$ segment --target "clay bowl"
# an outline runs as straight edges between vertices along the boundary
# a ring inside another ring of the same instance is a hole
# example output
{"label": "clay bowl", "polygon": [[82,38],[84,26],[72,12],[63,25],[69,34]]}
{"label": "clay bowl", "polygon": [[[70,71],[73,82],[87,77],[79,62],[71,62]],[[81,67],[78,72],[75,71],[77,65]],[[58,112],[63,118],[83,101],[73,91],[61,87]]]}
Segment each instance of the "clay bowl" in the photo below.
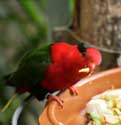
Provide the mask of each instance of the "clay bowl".
{"label": "clay bowl", "polygon": [[60,97],[64,102],[63,108],[62,108],[54,101],[53,101],[48,104],[47,104],[39,118],[39,123],[42,125],[81,125],[82,116],[80,115],[82,111],[85,107],[86,103],[91,99],[91,97],[104,91],[109,89],[116,88],[121,88],[121,68],[117,68],[101,72],[91,76],[79,81],[75,86],[78,89],[79,93],[77,96],[72,96],[68,90],[65,91],[59,95]]}

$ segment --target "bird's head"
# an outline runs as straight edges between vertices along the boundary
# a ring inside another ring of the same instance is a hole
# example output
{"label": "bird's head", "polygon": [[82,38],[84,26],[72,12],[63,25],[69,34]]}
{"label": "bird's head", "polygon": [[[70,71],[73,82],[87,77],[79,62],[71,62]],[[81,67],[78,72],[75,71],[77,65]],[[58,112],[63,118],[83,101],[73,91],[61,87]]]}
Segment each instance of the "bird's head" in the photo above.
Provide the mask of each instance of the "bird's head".
{"label": "bird's head", "polygon": [[89,74],[93,72],[96,67],[97,66],[101,64],[102,60],[102,56],[100,52],[100,51],[95,48],[88,48],[86,49],[85,58],[85,64],[86,64],[85,68],[79,70],[79,72],[85,72],[89,73]]}

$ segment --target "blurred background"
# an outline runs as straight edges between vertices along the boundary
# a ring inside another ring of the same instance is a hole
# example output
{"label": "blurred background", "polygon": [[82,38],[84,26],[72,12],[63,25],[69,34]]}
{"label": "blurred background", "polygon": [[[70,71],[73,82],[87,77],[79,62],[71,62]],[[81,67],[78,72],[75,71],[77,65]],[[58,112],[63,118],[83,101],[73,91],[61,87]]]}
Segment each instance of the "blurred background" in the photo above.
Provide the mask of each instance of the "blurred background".
{"label": "blurred background", "polygon": [[[85,44],[85,46],[89,46],[98,48],[102,53],[103,61],[98,71],[109,69],[114,67],[121,66],[121,22],[121,0],[4,0],[0,0],[0,79],[6,74],[7,74],[14,70],[19,60],[24,53],[32,49],[40,46],[45,43],[51,43],[57,40],[62,40],[67,41],[71,43],[76,43],[81,42]],[[19,125],[38,125],[38,117],[42,111],[43,103],[39,102],[35,99],[29,102],[25,105],[21,115],[19,119]],[[20,112],[15,112],[17,107],[19,107],[23,100],[26,96],[26,94],[16,98],[10,106],[6,111],[2,113],[0,111],[0,125],[17,125],[16,122],[18,119],[18,113]],[[14,92],[14,88],[9,87],[5,86],[1,79],[0,81],[0,110],[4,106],[7,101],[11,97]],[[20,106],[19,111],[22,110]]]}
{"label": "blurred background", "polygon": [[[52,35],[53,37],[52,32],[54,27],[63,26],[68,26],[71,21],[72,12],[73,8],[74,0],[20,0],[0,0],[0,79],[6,74],[14,70],[18,61],[25,52],[34,48],[35,48],[42,45],[41,44],[54,41]],[[37,120],[42,108],[41,107],[41,103],[39,103],[36,99],[31,102],[28,103],[26,107],[23,114],[25,114],[19,124],[22,125],[38,125],[38,120]],[[12,125],[12,117],[16,108],[19,106],[22,101],[24,97],[24,94],[23,96],[17,97],[6,111],[2,113],[0,111],[0,125]],[[6,87],[2,81],[0,81],[0,108],[2,108],[9,99],[14,92],[14,89],[10,87]]]}

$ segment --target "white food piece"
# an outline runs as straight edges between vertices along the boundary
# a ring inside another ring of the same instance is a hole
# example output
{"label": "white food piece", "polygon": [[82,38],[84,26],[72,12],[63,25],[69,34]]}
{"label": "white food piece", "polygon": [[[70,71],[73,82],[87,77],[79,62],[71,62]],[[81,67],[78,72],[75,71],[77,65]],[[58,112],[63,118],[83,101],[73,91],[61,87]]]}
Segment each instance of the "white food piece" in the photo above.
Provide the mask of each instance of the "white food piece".
{"label": "white food piece", "polygon": [[93,113],[94,113],[98,116],[103,117],[101,118],[105,117],[106,121],[109,123],[117,123],[121,121],[121,89],[115,89],[113,90],[109,90],[102,93],[93,97],[87,104],[86,107],[85,112],[90,114]]}

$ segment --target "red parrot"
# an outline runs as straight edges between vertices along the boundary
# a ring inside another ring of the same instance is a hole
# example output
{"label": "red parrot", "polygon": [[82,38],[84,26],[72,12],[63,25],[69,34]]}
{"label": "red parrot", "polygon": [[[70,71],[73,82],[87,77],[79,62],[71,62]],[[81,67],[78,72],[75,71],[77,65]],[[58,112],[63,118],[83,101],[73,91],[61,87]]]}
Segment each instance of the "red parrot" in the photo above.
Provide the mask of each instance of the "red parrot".
{"label": "red parrot", "polygon": [[[42,100],[45,98],[48,93],[52,93],[59,90],[61,91],[67,89],[67,88],[71,88],[70,90],[75,91],[72,87],[75,83],[84,77],[92,73],[96,66],[100,65],[102,58],[101,53],[95,48],[87,48],[85,52],[81,52],[78,45],[72,45],[68,43],[64,42],[56,42],[52,44],[50,44],[45,46],[31,51],[26,53],[25,55],[20,61],[16,70],[12,73],[6,77],[6,84],[12,86],[16,87],[16,92],[20,94],[27,92],[31,93],[31,95],[36,97],[37,99]],[[49,95],[48,97],[55,99],[61,105],[62,105],[62,101],[56,96]]]}

